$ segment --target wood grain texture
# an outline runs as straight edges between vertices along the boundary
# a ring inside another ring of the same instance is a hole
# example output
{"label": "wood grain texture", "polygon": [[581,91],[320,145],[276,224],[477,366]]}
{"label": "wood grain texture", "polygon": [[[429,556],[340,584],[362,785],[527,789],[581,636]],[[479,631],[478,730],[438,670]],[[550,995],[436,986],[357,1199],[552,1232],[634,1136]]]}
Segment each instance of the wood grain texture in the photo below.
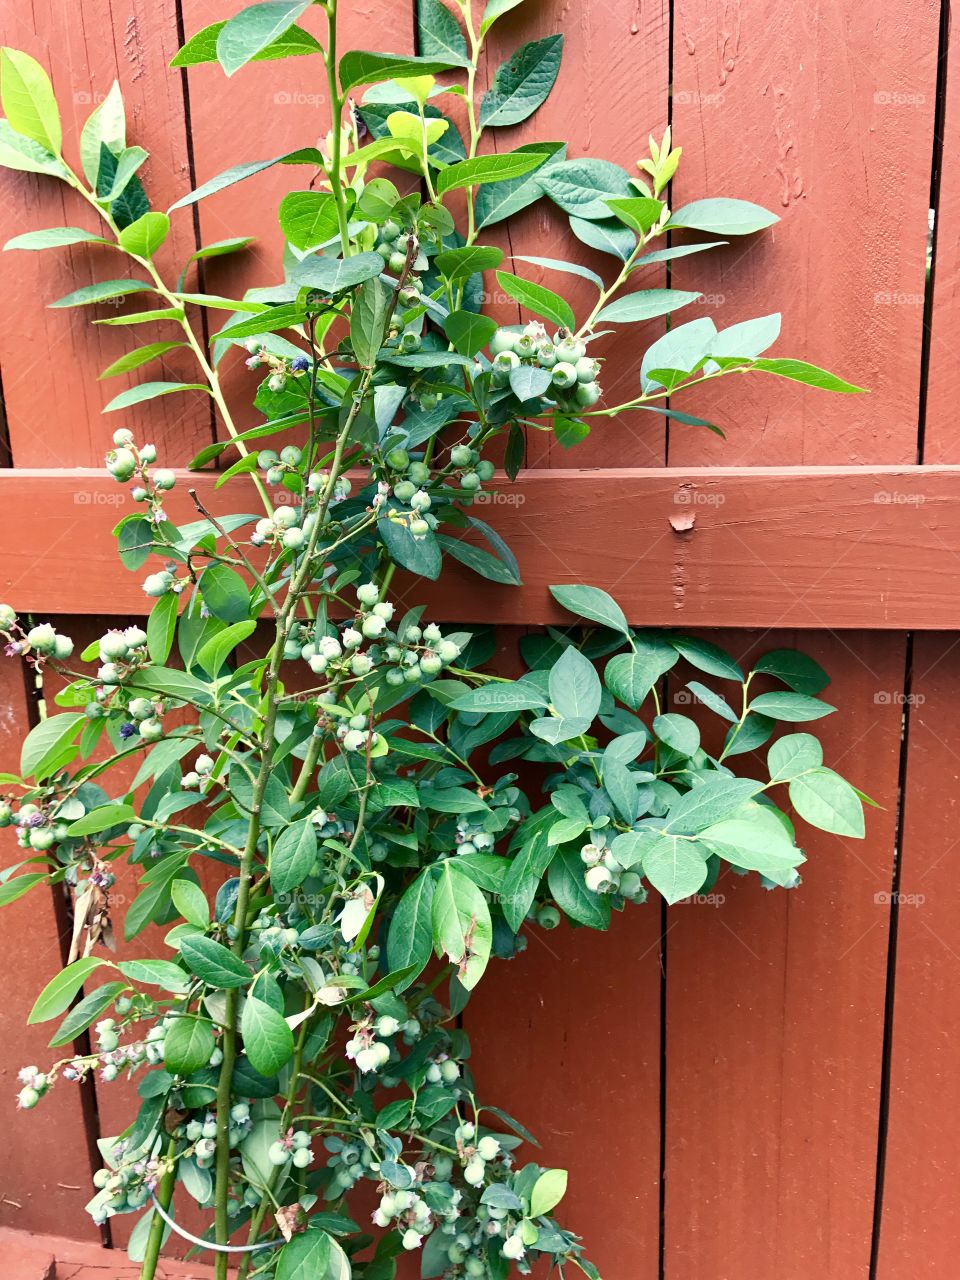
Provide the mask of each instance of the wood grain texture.
{"label": "wood grain texture", "polygon": [[[4,321],[0,334],[0,362],[14,463],[25,466],[98,465],[118,425],[150,426],[150,436],[166,453],[182,459],[210,440],[209,404],[195,395],[166,397],[131,413],[100,415],[104,404],[127,385],[126,377],[97,382],[99,372],[131,347],[160,338],[159,326],[95,326],[90,321],[147,308],[148,293],[114,304],[49,311],[46,304],[94,281],[136,274],[110,249],[83,245],[68,249],[0,254],[0,287]],[[78,142],[83,123],[118,77],[126,102],[128,142],[144,146],[152,154],[140,172],[154,208],[164,209],[191,187],[181,76],[166,65],[177,49],[176,0],[132,0],[125,10],[111,15],[98,0],[40,0],[31,6],[7,5],[0,16],[0,40],[33,55],[50,71],[62,110],[66,160],[79,168]],[[81,198],[54,179],[3,170],[0,174],[0,243],[26,230],[67,224],[100,230],[97,218]],[[174,218],[174,231],[156,258],[163,274],[173,277],[196,246],[190,211]],[[162,365],[150,366],[146,376],[196,382],[194,363],[177,351]],[[162,336],[177,337],[168,324]]]}
{"label": "wood grain texture", "polygon": [[502,1107],[526,1125],[542,1145],[542,1151],[524,1149],[523,1158],[570,1171],[569,1191],[558,1213],[563,1225],[586,1236],[587,1254],[610,1280],[656,1276],[659,1206],[660,932],[657,904],[628,909],[605,934],[564,926],[553,932],[532,931],[527,952],[509,963],[497,962],[469,1003],[463,1019],[475,1047],[472,1064],[481,1098]]}
{"label": "wood grain texture", "polygon": [[[434,615],[450,620],[531,624],[569,620],[548,595],[551,583],[590,582],[615,594],[634,623],[653,626],[708,625],[938,629],[960,624],[960,510],[957,503],[959,468],[809,468],[555,472],[532,470],[477,512],[494,523],[518,556],[524,589],[497,587],[451,564],[436,585],[415,584]],[[146,612],[149,602],[140,589],[144,574],[119,573],[111,527],[134,507],[124,491],[100,471],[51,472],[0,471],[0,545],[5,546],[0,591],[15,607],[55,613]],[[209,510],[220,510],[225,499],[213,489],[213,476],[183,476],[166,505],[171,519],[184,523],[196,516],[185,489],[194,483]],[[258,509],[252,486],[245,486],[226,499],[233,509]],[[413,585],[399,575],[395,591],[403,596]],[[694,517],[693,527],[679,533],[672,523]],[[82,573],[77,549],[84,546]]]}
{"label": "wood grain texture", "polygon": [[713,461],[746,465],[895,463],[913,461],[916,454],[926,239],[937,63],[939,3],[927,0],[905,7],[756,0],[678,0],[675,16],[674,134],[685,151],[671,194],[674,207],[711,195],[754,200],[782,217],[773,229],[675,264],[673,286],[702,290],[706,300],[677,313],[677,321],[708,311],[720,327],[774,310],[783,312],[783,334],[777,350],[836,370],[872,392],[854,402],[759,379],[691,394],[682,405],[727,427],[730,439],[705,441],[683,428],[671,429],[670,464]]}
{"label": "wood grain texture", "polygon": [[[35,1232],[61,1232],[90,1242],[99,1241],[99,1232],[82,1208],[92,1194],[90,1162],[81,1098],[76,1086],[63,1080],[33,1111],[19,1111],[15,1105],[19,1070],[29,1063],[44,1071],[57,1055],[46,1047],[56,1023],[26,1026],[27,1017],[43,985],[62,964],[60,929],[51,891],[41,886],[3,909],[4,951],[4,995],[0,1017],[0,1083],[3,1093],[4,1164],[0,1180],[0,1225]],[[17,772],[21,741],[30,727],[23,668],[18,660],[6,659],[0,667],[0,770]],[[10,830],[2,832],[2,865],[12,865],[24,858]]]}
{"label": "wood grain texture", "polygon": [[868,1276],[877,1152],[890,889],[894,852],[905,648],[904,636],[863,633],[793,637],[773,633],[754,638],[724,633],[717,638],[737,656],[795,641],[825,667],[833,679],[825,696],[842,710],[818,725],[827,763],[869,790],[884,808],[868,810],[866,841],[843,840],[798,824],[798,840],[809,856],[800,889],[765,894],[755,879],[722,876],[706,904],[674,906],[667,911],[666,1143],[665,1280],[738,1280],[742,1276],[797,1280],[823,1275],[851,1280]]}
{"label": "wood grain texture", "polygon": [[960,974],[960,940],[956,912],[957,778],[960,773],[956,733],[956,710],[960,687],[960,655],[955,634],[917,636],[914,648],[898,913],[898,927],[890,1067],[890,1099],[877,1280],[903,1280],[944,1275],[952,1269],[960,1242],[960,1208],[950,1190],[955,1185],[960,1134],[960,1092],[955,1049],[960,1031],[960,1005],[956,999]]}

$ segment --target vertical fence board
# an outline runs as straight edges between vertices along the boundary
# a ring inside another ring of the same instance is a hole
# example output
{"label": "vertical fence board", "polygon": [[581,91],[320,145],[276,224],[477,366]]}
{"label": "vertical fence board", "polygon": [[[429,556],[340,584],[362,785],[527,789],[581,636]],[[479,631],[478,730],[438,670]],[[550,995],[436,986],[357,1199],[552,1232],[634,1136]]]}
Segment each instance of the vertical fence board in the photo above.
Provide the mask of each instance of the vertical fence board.
{"label": "vertical fence board", "polygon": [[960,927],[958,923],[956,878],[958,797],[956,785],[960,764],[956,743],[956,712],[960,690],[960,655],[955,634],[929,634],[915,638],[899,887],[897,954],[892,1022],[890,1102],[877,1280],[911,1280],[918,1276],[943,1276],[954,1269],[960,1241],[960,1209],[955,1192],[960,1128],[960,1075],[957,1070],[957,1045],[960,1034]]}
{"label": "vertical fence board", "polygon": [[[80,1094],[75,1085],[62,1080],[33,1112],[14,1109],[20,1068],[31,1063],[44,1071],[58,1054],[46,1048],[56,1022],[26,1027],[27,1015],[44,984],[61,966],[61,938],[50,891],[41,887],[3,909],[5,985],[0,1024],[0,1083],[3,1091],[4,1163],[0,1181],[0,1225],[47,1233],[68,1234],[78,1239],[99,1240],[99,1233],[82,1208],[92,1194],[87,1140]],[[0,769],[17,772],[21,740],[30,724],[23,669],[18,659],[5,659],[0,667]],[[14,840],[5,832],[3,865],[16,861]]]}
{"label": "vertical fence board", "polygon": [[686,149],[673,190],[674,208],[707,196],[729,196],[753,200],[781,216],[783,222],[760,235],[675,263],[673,286],[700,289],[711,306],[694,305],[676,314],[677,324],[707,311],[720,327],[774,310],[784,312],[782,352],[835,370],[871,392],[852,400],[759,375],[691,394],[684,402],[729,429],[728,443],[679,427],[671,431],[670,463],[845,464],[912,461],[915,455],[927,225],[940,5],[928,0],[906,7],[792,3],[774,6],[761,0],[721,6],[699,0],[679,0],[675,21],[674,136]]}
{"label": "vertical fence board", "polygon": [[[889,894],[896,813],[904,652],[904,636],[850,633],[846,636],[804,635],[799,646],[822,662],[834,679],[825,696],[841,708],[833,721],[820,721],[827,763],[866,786],[885,808],[869,811],[866,841],[840,840],[798,823],[798,839],[809,855],[800,889],[766,894],[756,883],[725,874],[716,886],[720,905],[681,905],[668,910],[667,952],[665,1277],[669,1280],[730,1280],[743,1275],[805,1280],[814,1275],[866,1278],[870,1257],[885,993]],[[777,638],[767,635],[760,651],[777,646]]]}
{"label": "vertical fence board", "polygon": [[[125,377],[98,383],[98,372],[129,348],[155,339],[158,326],[92,326],[91,320],[145,309],[155,304],[148,293],[115,304],[47,311],[47,303],[94,281],[136,274],[111,250],[83,245],[68,249],[0,254],[0,285],[9,321],[0,333],[0,363],[14,464],[22,466],[61,467],[99,465],[117,425],[148,426],[157,445],[180,460],[209,441],[209,407],[197,394],[165,397],[138,411],[101,417],[101,407],[128,384]],[[134,0],[122,17],[89,0],[73,5],[61,0],[40,0],[32,6],[6,5],[0,20],[1,41],[34,55],[51,73],[63,117],[66,160],[79,169],[78,139],[84,122],[118,77],[126,103],[128,143],[142,145],[152,154],[140,172],[154,208],[164,209],[190,187],[181,79],[167,64],[177,48],[176,0],[150,4]],[[25,230],[62,224],[102,230],[94,211],[54,178],[3,171],[0,210],[0,243]],[[171,238],[158,255],[158,265],[173,276],[196,247],[190,213],[176,217]],[[196,382],[193,362],[178,351],[163,365],[150,366],[149,376]]]}

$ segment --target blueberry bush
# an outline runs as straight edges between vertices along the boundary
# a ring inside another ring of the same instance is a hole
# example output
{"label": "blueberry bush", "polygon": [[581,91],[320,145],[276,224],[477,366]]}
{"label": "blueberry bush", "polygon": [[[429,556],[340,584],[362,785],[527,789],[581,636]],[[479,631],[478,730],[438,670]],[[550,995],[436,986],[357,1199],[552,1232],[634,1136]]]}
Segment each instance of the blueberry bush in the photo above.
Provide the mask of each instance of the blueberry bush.
{"label": "blueberry bush", "polygon": [[[129,1250],[149,1280],[186,1197],[211,1214],[199,1247],[246,1280],[392,1280],[401,1254],[420,1251],[423,1277],[504,1279],[545,1259],[558,1275],[599,1273],[555,1215],[567,1174],[526,1157],[533,1136],[479,1093],[460,1016],[490,961],[522,951],[528,928],[607,927],[613,913],[707,891],[722,869],[791,889],[804,860],[786,806],[823,831],[863,836],[863,796],[824,764],[819,739],[803,726],[829,713],[821,667],[793,649],[768,653],[747,673],[717,645],[679,634],[636,630],[606,591],[572,583],[551,589],[570,625],[523,639],[526,674],[511,680],[489,672],[490,630],[451,631],[390,600],[395,569],[436,580],[445,556],[512,591],[521,581],[510,547],[475,512],[477,496],[517,477],[530,432],[551,432],[568,447],[611,418],[652,411],[689,425],[710,425],[671,406],[680,390],[734,374],[761,373],[840,393],[858,388],[806,362],[763,354],[779,335],[776,314],[719,330],[708,317],[670,326],[641,356],[634,396],[613,404],[603,394],[603,339],[613,329],[677,312],[700,295],[637,285],[647,268],[768,227],[776,218],[741,199],[708,198],[671,210],[668,188],[681,156],[667,133],[631,173],[608,160],[568,156],[562,142],[484,145],[534,113],[556,83],[564,38],[558,33],[519,47],[480,95],[476,77],[490,28],[521,1],[420,0],[419,56],[337,49],[337,0],[253,5],[191,37],[173,65],[216,63],[230,76],[252,60],[313,56],[324,69],[332,120],[324,143],[222,173],[161,212],[138,175],[148,153],[126,138],[123,102],[116,84],[82,128],[75,167],[64,156],[58,107],[45,70],[22,51],[0,52],[0,165],[58,181],[99,215],[98,232],[63,226],[21,233],[5,247],[27,252],[88,243],[118,263],[114,275],[52,304],[80,308],[129,297],[143,310],[99,320],[152,335],[102,375],[141,372],[178,346],[196,359],[196,381],[140,380],[106,404],[111,415],[164,395],[200,391],[212,399],[222,437],[192,460],[168,458],[120,426],[105,466],[137,504],[114,530],[124,569],[141,573],[150,608],[146,625],[108,631],[82,654],[52,625],[0,608],[8,652],[58,680],[45,715],[24,739],[20,776],[3,775],[0,825],[11,827],[22,855],[0,878],[0,904],[49,885],[70,896],[75,924],[70,962],[40,991],[30,1021],[62,1020],[50,1042],[64,1057],[22,1070],[19,1106],[31,1109],[63,1082],[135,1077],[140,1106],[121,1135],[105,1141],[89,1210],[96,1222],[137,1213]],[[227,300],[190,283],[203,259],[243,250],[244,236],[207,245],[166,274],[171,214],[191,218],[194,202],[275,164],[300,166],[310,177],[279,204],[285,276]],[[608,257],[604,276],[571,261],[523,257],[514,262],[587,279],[597,298],[580,316],[561,293],[507,269],[487,230],[540,199],[559,205],[577,238]],[[121,923],[128,945],[159,925],[169,957],[112,958],[111,891],[121,859],[140,883]],[[220,468],[216,488],[185,525],[168,517],[169,491],[191,479],[161,463]],[[252,373],[261,425],[237,429],[220,378],[240,358]],[[485,271],[518,306],[519,323],[501,326],[482,310]],[[663,710],[666,680],[683,682],[697,717]],[[373,1231],[355,1220],[361,1183],[374,1193]]]}

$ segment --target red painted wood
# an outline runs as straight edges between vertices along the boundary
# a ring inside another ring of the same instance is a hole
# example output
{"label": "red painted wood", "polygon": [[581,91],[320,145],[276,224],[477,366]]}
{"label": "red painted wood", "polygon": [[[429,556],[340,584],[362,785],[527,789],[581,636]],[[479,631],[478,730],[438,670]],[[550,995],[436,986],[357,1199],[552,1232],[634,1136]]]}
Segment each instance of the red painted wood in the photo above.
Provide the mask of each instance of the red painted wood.
{"label": "red painted wood", "polygon": [[[92,1194],[87,1139],[80,1097],[75,1086],[62,1082],[32,1111],[17,1111],[14,1100],[21,1086],[16,1075],[22,1066],[33,1065],[44,1071],[57,1056],[46,1047],[52,1033],[52,1024],[26,1025],[27,1017],[43,985],[61,966],[61,939],[51,892],[41,887],[3,909],[5,992],[0,1011],[0,1082],[3,1094],[4,1165],[0,1181],[0,1225],[28,1231],[65,1232],[78,1239],[97,1241],[100,1235],[82,1208]],[[18,659],[3,659],[0,672],[0,770],[17,772],[21,741],[30,725],[23,670]],[[0,837],[3,867],[12,865],[24,858],[9,830]]]}
{"label": "red painted wood", "polygon": [[673,286],[701,290],[713,305],[697,304],[676,314],[677,322],[708,311],[720,326],[776,310],[784,313],[780,351],[827,367],[872,390],[854,402],[757,378],[692,393],[682,404],[728,428],[727,444],[681,427],[671,430],[670,463],[817,464],[901,463],[915,460],[926,241],[940,6],[932,0],[906,6],[811,3],[770,4],[767,0],[740,0],[720,6],[708,0],[679,0],[675,13],[674,133],[685,152],[672,195],[674,207],[705,197],[722,195],[750,199],[781,215],[782,223],[757,237],[675,263]]}
{"label": "red painted wood", "polygon": [[[0,254],[0,294],[4,303],[4,323],[0,330],[0,361],[13,458],[21,466],[99,465],[117,426],[149,423],[157,445],[181,458],[209,441],[210,408],[196,397],[169,396],[133,413],[101,415],[102,406],[130,382],[123,376],[98,383],[97,374],[125,351],[160,336],[156,326],[96,327],[90,321],[119,314],[113,305],[49,311],[46,304],[93,281],[129,274],[119,256],[107,249],[79,246],[69,249]],[[7,5],[0,16],[0,40],[35,56],[51,73],[63,116],[66,159],[79,167],[78,142],[83,122],[118,77],[127,103],[128,143],[142,145],[152,154],[141,173],[154,207],[164,209],[190,187],[181,77],[167,66],[177,47],[175,0],[134,0],[121,12],[110,13],[95,0],[40,0],[31,6]],[[84,202],[55,179],[4,171],[0,175],[0,243],[27,229],[73,224],[98,230],[98,219]],[[158,256],[158,264],[169,279],[196,247],[190,212],[177,218],[169,241]],[[162,366],[150,366],[150,377],[196,382],[193,363],[177,352]],[[145,309],[149,302],[125,301],[119,312]]]}
{"label": "red painted wood", "polygon": [[[588,581],[610,590],[637,624],[831,627],[944,628],[960,622],[960,563],[953,549],[960,544],[960,510],[956,502],[960,473],[957,468],[788,468],[574,472],[528,471],[514,487],[504,481],[499,498],[477,509],[499,529],[518,557],[525,588],[515,590],[484,582],[451,564],[436,585],[416,584],[432,611],[450,621],[559,622],[570,619],[549,597],[549,584]],[[140,585],[145,574],[119,571],[111,527],[134,507],[123,490],[101,472],[64,473],[0,472],[0,542],[6,550],[0,568],[0,593],[17,607],[53,613],[148,610]],[[195,485],[210,510],[258,508],[252,486],[220,495],[210,475],[183,477],[166,505],[172,519],[183,522],[196,517],[186,486]],[[679,533],[670,521],[695,517],[694,529]],[[397,592],[410,589],[399,577]]]}
{"label": "red painted wood", "polygon": [[809,858],[798,890],[766,894],[755,881],[723,876],[705,905],[679,905],[668,910],[667,937],[665,1277],[669,1280],[733,1280],[744,1275],[799,1280],[814,1276],[867,1277],[876,1165],[889,913],[885,903],[892,875],[905,652],[903,636],[852,632],[835,636],[721,635],[736,657],[795,642],[823,664],[834,678],[825,695],[842,710],[818,725],[828,763],[868,790],[884,808],[868,811],[868,836],[863,842],[832,837],[798,823],[798,837]]}
{"label": "red painted wood", "polygon": [[947,1274],[960,1244],[960,1211],[949,1189],[955,1179],[960,1138],[960,1098],[954,1048],[960,1029],[960,1007],[957,997],[960,963],[955,881],[958,804],[955,785],[958,769],[955,728],[960,666],[955,634],[917,636],[914,649],[898,914],[898,936],[891,1055],[890,1106],[877,1280],[902,1280]]}

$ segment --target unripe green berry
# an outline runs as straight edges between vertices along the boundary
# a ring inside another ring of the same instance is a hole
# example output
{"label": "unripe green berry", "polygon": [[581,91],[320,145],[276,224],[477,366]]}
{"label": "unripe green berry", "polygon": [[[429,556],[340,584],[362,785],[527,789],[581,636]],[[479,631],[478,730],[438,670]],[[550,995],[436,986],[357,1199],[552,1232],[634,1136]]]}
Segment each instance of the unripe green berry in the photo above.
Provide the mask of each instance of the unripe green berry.
{"label": "unripe green berry", "polygon": [[481,484],[479,475],[475,472],[465,472],[462,476],[460,482],[461,488],[468,492],[474,492],[480,488]]}
{"label": "unripe green berry", "polygon": [[394,488],[394,495],[399,502],[408,503],[417,491],[416,485],[411,480],[402,480]]}
{"label": "unripe green berry", "polygon": [[409,478],[415,485],[419,487],[427,483],[430,478],[430,467],[425,463],[419,460],[410,463],[407,474]]}
{"label": "unripe green berry", "polygon": [[398,252],[392,252],[388,260],[388,265],[391,272],[396,275],[400,275],[406,267],[406,254]]}
{"label": "unripe green berry", "polygon": [[404,448],[397,447],[390,450],[386,455],[386,462],[393,470],[405,470],[411,460],[408,453]]}
{"label": "unripe green berry", "polygon": [[594,382],[582,382],[577,385],[575,393],[576,403],[582,407],[590,407],[597,403],[601,396],[601,389],[598,383]]}
{"label": "unripe green berry", "polygon": [[495,356],[505,352],[513,352],[519,335],[507,329],[499,328],[494,334],[490,342],[489,347],[491,353]]}
{"label": "unripe green berry", "polygon": [[453,447],[450,452],[450,460],[453,465],[457,467],[467,467],[473,460],[474,452],[468,445],[462,444],[458,444]]}
{"label": "unripe green berry", "polygon": [[577,381],[577,373],[574,364],[564,361],[560,361],[554,367],[552,373],[553,386],[563,389],[573,386]]}

